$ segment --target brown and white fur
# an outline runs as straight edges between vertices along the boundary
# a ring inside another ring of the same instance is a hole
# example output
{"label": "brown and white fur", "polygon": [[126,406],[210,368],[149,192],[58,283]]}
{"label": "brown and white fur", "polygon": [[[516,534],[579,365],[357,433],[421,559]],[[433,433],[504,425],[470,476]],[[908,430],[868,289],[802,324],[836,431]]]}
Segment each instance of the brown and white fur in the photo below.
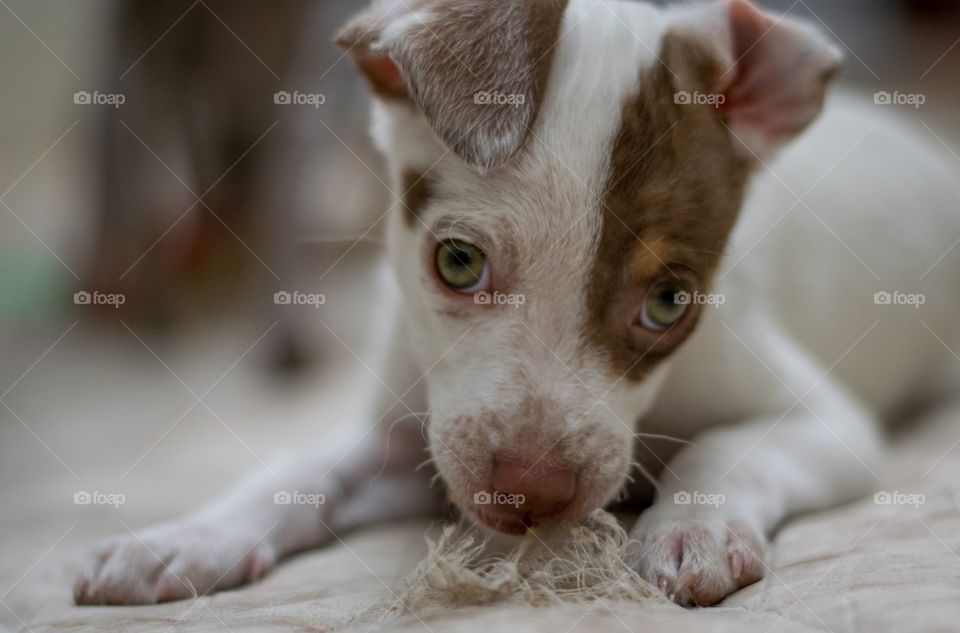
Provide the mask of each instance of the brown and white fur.
{"label": "brown and white fur", "polygon": [[[657,474],[655,499],[633,529],[632,565],[681,604],[712,604],[764,575],[766,539],[784,518],[856,498],[877,486],[883,455],[879,422],[905,404],[956,387],[956,366],[942,342],[959,342],[954,288],[960,259],[950,255],[931,267],[960,234],[952,175],[929,146],[867,106],[836,104],[813,126],[841,57],[835,47],[808,25],[769,16],[744,0],[721,0],[667,11],[641,2],[577,0],[399,0],[379,3],[344,29],[340,39],[374,87],[373,134],[388,163],[397,196],[388,237],[393,274],[377,308],[385,357],[382,399],[369,418],[373,430],[288,469],[281,485],[271,477],[251,481],[217,504],[189,517],[102,545],[75,588],[78,603],[151,603],[233,587],[258,576],[286,554],[322,545],[345,527],[436,510],[443,500],[415,467],[422,458],[421,412],[427,412],[428,449],[446,492],[465,517],[498,532],[518,533],[531,523],[580,518],[621,498],[641,500],[655,493],[642,474]],[[480,245],[491,264],[491,291],[524,297],[523,305],[481,304],[442,287],[432,262],[437,243],[450,237]],[[722,305],[697,305],[665,333],[649,331],[636,317],[650,288],[663,278],[682,278],[698,291],[724,297]],[[926,294],[923,310],[875,305],[873,293],[885,289]],[[272,495],[278,488],[325,493],[325,505],[274,505]],[[483,491],[524,494],[522,508],[474,504]],[[677,103],[680,91],[724,96],[724,105]],[[503,105],[475,102],[479,91],[526,97]],[[712,495],[723,503],[683,503],[684,494]]]}

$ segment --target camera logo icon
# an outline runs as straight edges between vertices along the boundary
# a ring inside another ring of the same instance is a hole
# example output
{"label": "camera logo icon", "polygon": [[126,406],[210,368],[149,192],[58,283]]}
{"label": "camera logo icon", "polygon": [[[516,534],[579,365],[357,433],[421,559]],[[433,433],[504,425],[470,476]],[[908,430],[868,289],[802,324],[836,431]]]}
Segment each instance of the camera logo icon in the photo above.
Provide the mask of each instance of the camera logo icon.
{"label": "camera logo icon", "polygon": [[692,96],[689,92],[685,91],[680,91],[674,94],[674,103],[678,105],[690,105],[692,102]]}
{"label": "camera logo icon", "polygon": [[886,91],[877,91],[874,96],[874,103],[877,105],[888,105],[892,104],[893,100],[893,96],[890,92]]}
{"label": "camera logo icon", "polygon": [[474,305],[489,306],[508,306],[519,307],[525,304],[526,297],[522,294],[508,294],[497,292],[480,291],[473,295]]}
{"label": "camera logo icon", "polygon": [[304,105],[318,108],[326,103],[326,95],[319,93],[305,93],[298,91],[289,92],[289,91],[282,90],[274,93],[273,104],[286,106],[291,105]]}
{"label": "camera logo icon", "polygon": [[678,305],[690,305],[692,302],[692,295],[687,291],[682,291],[675,294],[674,297],[674,302]]}
{"label": "camera logo icon", "polygon": [[279,505],[288,505],[292,504],[292,494],[288,491],[277,491],[273,496],[274,504]]}
{"label": "camera logo icon", "polygon": [[108,105],[117,108],[126,103],[126,96],[122,93],[104,93],[97,91],[92,92],[81,90],[73,94],[73,103],[77,105]]}
{"label": "camera logo icon", "polygon": [[484,491],[479,491],[474,494],[474,505],[490,505],[493,501],[491,493]]}
{"label": "camera logo icon", "polygon": [[891,306],[910,306],[918,309],[925,305],[927,299],[926,295],[918,293],[906,293],[898,291],[891,292],[889,291],[881,291],[874,294],[874,301],[875,305]]}
{"label": "camera logo icon", "polygon": [[910,506],[917,509],[926,502],[926,496],[921,493],[912,493],[895,490],[893,491],[879,491],[875,493],[873,499],[875,505],[885,505]]}
{"label": "camera logo icon", "polygon": [[111,506],[117,509],[126,502],[126,495],[119,493],[108,493],[100,491],[79,491],[74,493],[73,498],[74,505],[98,505]]}
{"label": "camera logo icon", "polygon": [[318,293],[305,293],[298,291],[291,292],[289,291],[279,291],[274,294],[274,304],[288,306],[308,306],[318,308],[326,303],[326,299],[325,295]]}
{"label": "camera logo icon", "polygon": [[73,294],[73,301],[75,305],[82,306],[111,306],[118,309],[127,301],[125,295],[117,293],[108,294],[97,291],[89,292],[91,291],[81,290]]}
{"label": "camera logo icon", "polygon": [[692,502],[692,496],[689,492],[683,491],[674,493],[674,503],[678,505],[690,505]]}

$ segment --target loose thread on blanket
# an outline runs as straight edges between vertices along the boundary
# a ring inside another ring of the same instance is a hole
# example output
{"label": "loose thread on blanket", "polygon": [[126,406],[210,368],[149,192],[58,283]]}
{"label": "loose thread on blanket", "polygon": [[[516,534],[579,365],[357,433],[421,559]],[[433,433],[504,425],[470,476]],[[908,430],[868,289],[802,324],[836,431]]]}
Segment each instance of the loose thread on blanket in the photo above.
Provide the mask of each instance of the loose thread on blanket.
{"label": "loose thread on blanket", "polygon": [[643,579],[624,562],[628,539],[627,533],[614,516],[601,510],[593,513],[580,525],[559,524],[529,531],[517,547],[505,553],[489,554],[485,542],[457,525],[446,526],[436,541],[428,539],[428,553],[413,572],[401,582],[389,604],[370,610],[365,616],[380,614],[378,620],[390,616],[413,615],[420,618],[437,611],[451,608],[497,604],[547,605],[565,603],[581,603],[599,600],[642,602],[647,601],[665,602],[661,593]]}

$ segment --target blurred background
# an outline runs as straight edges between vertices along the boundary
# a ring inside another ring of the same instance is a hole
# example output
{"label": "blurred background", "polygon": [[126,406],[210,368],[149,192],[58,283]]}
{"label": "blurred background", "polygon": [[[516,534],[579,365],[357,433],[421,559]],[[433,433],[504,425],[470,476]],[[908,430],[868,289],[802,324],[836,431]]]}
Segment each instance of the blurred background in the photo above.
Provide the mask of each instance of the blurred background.
{"label": "blurred background", "polygon": [[[380,161],[366,140],[367,95],[349,60],[331,42],[333,34],[361,4],[350,0],[0,0],[0,342],[0,590],[4,607],[29,583],[46,579],[67,593],[53,566],[34,565],[46,550],[79,556],[101,536],[175,516],[228,486],[240,473],[262,467],[274,450],[321,441],[330,428],[357,421],[374,360],[363,332],[380,309],[374,283],[382,215],[391,200]],[[876,92],[923,94],[926,103],[909,114],[922,133],[934,136],[958,159],[960,87],[960,2],[951,0],[767,0],[759,4],[819,23],[847,50],[844,84],[870,101]],[[120,509],[72,503],[74,493],[98,490],[126,495]],[[24,614],[0,608],[0,623],[17,629]],[[188,489],[159,485],[173,473],[196,483]]]}

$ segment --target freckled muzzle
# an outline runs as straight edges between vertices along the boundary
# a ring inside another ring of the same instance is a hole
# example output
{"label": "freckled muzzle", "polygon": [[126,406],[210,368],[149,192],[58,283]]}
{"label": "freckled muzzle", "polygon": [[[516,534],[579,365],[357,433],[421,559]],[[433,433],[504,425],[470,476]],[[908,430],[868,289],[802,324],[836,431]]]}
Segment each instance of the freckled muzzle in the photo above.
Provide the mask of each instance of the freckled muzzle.
{"label": "freckled muzzle", "polygon": [[[430,429],[430,444],[439,470],[452,498],[462,511],[485,526],[507,534],[524,534],[529,527],[563,521],[577,521],[610,501],[628,479],[632,448],[632,435],[621,423],[601,418],[585,421],[576,411],[564,416],[558,412],[524,408],[524,414],[468,416],[435,420]],[[579,425],[569,426],[561,422],[572,417]]]}

